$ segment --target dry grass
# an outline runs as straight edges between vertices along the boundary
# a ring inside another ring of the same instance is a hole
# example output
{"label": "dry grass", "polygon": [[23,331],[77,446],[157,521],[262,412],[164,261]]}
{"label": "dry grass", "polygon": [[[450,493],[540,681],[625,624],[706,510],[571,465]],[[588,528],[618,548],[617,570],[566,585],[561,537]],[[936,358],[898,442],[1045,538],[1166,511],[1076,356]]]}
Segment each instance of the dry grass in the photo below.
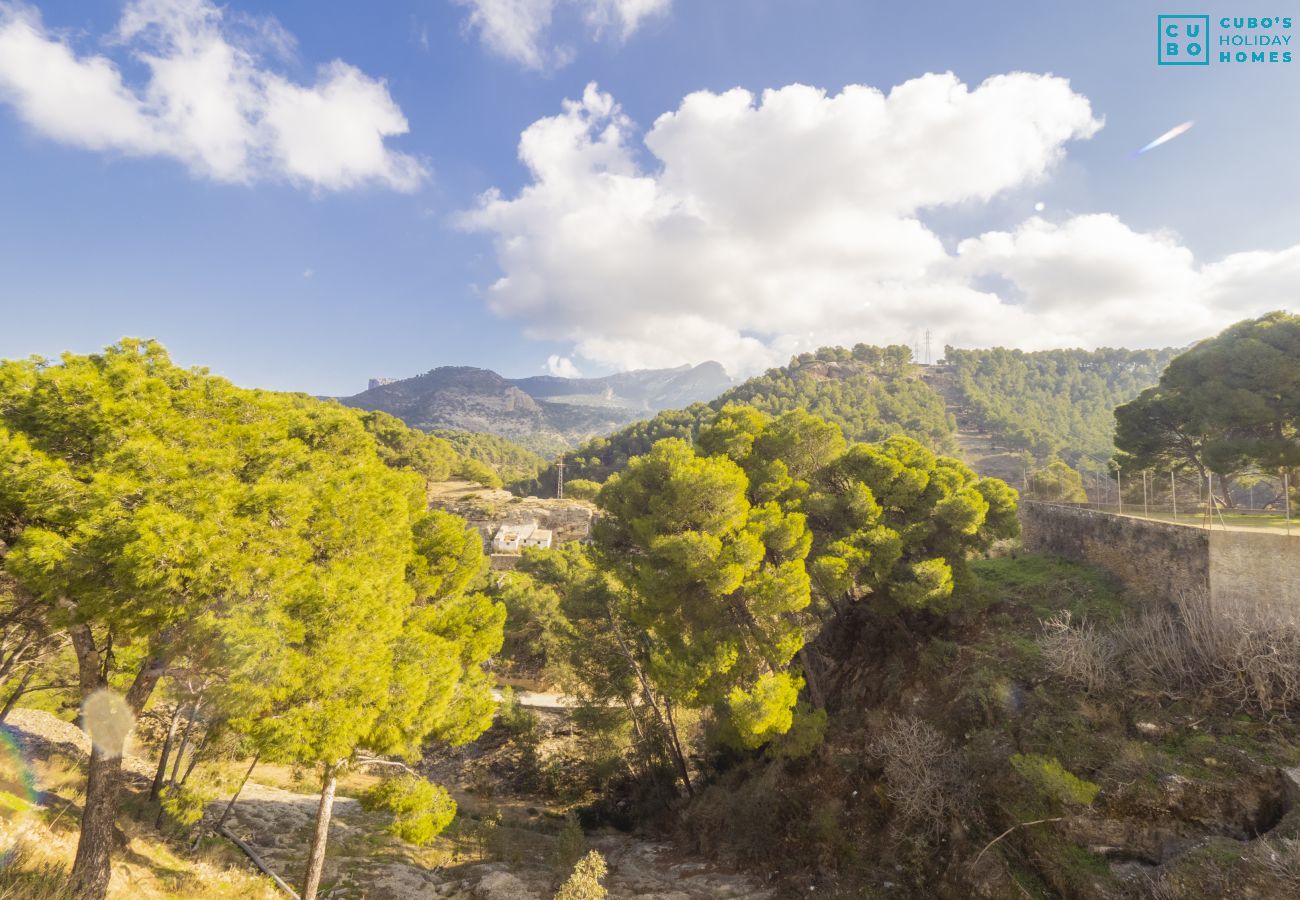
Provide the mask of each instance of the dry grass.
{"label": "dry grass", "polygon": [[[259,763],[254,772],[253,780],[260,784],[299,794],[317,795],[321,787],[319,774],[311,770],[285,765]],[[225,790],[232,792],[242,778],[248,766],[248,760],[210,762],[201,768],[206,776]],[[358,798],[382,780],[382,772],[365,769],[351,769],[338,779],[337,795]]]}
{"label": "dry grass", "polygon": [[1258,840],[1253,857],[1254,863],[1271,876],[1279,885],[1293,892],[1292,896],[1300,895],[1300,839],[1274,838],[1265,837]]}
{"label": "dry grass", "polygon": [[1300,624],[1291,618],[1257,608],[1216,609],[1205,596],[1184,597],[1177,610],[1150,613],[1125,626],[1122,637],[1126,665],[1130,673],[1174,697],[1210,696],[1263,714],[1288,716],[1300,706]]}
{"label": "dry grass", "polygon": [[[39,790],[54,798],[46,806],[8,813],[0,822],[0,854],[7,862],[0,870],[0,900],[61,900],[73,897],[68,888],[68,873],[77,848],[79,807],[84,798],[84,774],[79,764],[56,753],[31,761],[31,771]],[[157,832],[125,815],[119,816],[118,825],[128,839],[126,847],[115,851],[109,900],[179,900],[200,897],[216,900],[270,900],[279,896],[268,880],[255,873],[240,852],[224,842],[209,841],[194,854],[163,840]]]}

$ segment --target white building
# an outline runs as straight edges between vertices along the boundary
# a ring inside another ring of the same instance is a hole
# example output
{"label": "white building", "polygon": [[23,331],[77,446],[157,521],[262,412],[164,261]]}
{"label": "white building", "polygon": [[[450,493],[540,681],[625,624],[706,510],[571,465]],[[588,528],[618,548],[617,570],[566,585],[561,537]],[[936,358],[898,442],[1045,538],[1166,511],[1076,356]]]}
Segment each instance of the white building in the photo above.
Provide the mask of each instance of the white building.
{"label": "white building", "polygon": [[552,544],[552,531],[547,529],[536,528],[531,534],[523,540],[523,548],[549,549]]}
{"label": "white building", "polygon": [[551,547],[552,539],[552,531],[538,528],[537,523],[534,521],[526,523],[508,523],[501,526],[492,540],[492,552],[500,554],[520,554],[524,548],[536,548],[547,549]]}

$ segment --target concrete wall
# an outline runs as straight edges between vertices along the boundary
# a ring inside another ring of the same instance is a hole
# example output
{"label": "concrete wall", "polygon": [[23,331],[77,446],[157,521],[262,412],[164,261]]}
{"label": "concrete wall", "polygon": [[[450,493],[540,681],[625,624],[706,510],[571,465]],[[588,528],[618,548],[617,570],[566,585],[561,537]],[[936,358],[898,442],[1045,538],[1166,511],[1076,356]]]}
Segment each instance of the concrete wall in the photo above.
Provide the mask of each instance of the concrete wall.
{"label": "concrete wall", "polygon": [[1218,531],[1122,516],[1094,510],[1021,501],[1020,516],[1026,548],[1094,565],[1120,580],[1134,597],[1160,603],[1176,603],[1190,595],[1207,592],[1214,605],[1260,607],[1300,616],[1300,536],[1247,531]]}
{"label": "concrete wall", "polygon": [[1172,524],[1119,516],[1099,511],[1021,500],[1020,514],[1025,548],[1093,565],[1111,574],[1136,597],[1159,602],[1176,602],[1184,595],[1206,592],[1210,583],[1210,534],[1204,530]]}
{"label": "concrete wall", "polygon": [[1211,597],[1214,602],[1225,607],[1263,605],[1292,616],[1300,615],[1300,536],[1270,533],[1237,531],[1210,531],[1210,575]]}

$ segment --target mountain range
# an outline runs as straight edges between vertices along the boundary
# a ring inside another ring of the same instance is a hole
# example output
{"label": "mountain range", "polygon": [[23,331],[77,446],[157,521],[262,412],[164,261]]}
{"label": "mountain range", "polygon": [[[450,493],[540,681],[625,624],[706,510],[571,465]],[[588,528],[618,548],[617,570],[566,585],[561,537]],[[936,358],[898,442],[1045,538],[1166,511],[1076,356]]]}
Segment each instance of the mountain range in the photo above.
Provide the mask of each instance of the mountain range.
{"label": "mountain range", "polygon": [[422,430],[451,429],[500,435],[545,455],[555,454],[594,436],[603,435],[663,410],[714,399],[734,384],[720,363],[710,362],[667,369],[636,370],[595,378],[564,378],[544,375],[510,380],[493,371],[474,367],[440,367],[415,377],[390,381],[376,379],[367,391],[340,400],[360,409],[385,411]]}

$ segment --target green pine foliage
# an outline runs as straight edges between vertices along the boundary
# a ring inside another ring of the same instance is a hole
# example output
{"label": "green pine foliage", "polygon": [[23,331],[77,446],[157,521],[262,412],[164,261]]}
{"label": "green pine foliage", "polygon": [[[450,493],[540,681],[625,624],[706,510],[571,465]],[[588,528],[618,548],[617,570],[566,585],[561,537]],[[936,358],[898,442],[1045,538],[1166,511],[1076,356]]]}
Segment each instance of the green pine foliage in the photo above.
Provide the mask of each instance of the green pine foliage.
{"label": "green pine foliage", "polygon": [[742,753],[763,749],[773,757],[804,757],[817,750],[828,720],[810,680],[803,646],[822,627],[842,615],[861,621],[860,610],[882,622],[937,620],[954,608],[969,577],[967,557],[1017,533],[1014,490],[899,434],[875,444],[848,442],[840,426],[799,409],[773,417],[742,403],[730,403],[699,426],[694,444],[676,437],[660,441],[605,482],[596,500],[601,509],[590,549],[577,544],[525,554],[517,570],[499,579],[492,592],[505,604],[517,633],[507,644],[509,660],[554,673],[567,692],[602,709],[618,708],[636,739],[627,761],[654,780],[670,770],[686,793],[692,790],[689,760],[701,740]]}
{"label": "green pine foliage", "polygon": [[571,813],[565,817],[564,825],[557,836],[556,849],[556,863],[562,869],[568,869],[578,864],[582,858],[586,848],[586,837],[575,815]]}
{"label": "green pine foliage", "polygon": [[874,442],[896,434],[905,434],[942,453],[955,451],[953,423],[946,414],[943,399],[921,379],[917,367],[912,364],[910,350],[901,346],[877,347],[859,344],[852,348],[830,347],[793,357],[789,364],[749,380],[724,394],[710,406],[717,410],[730,403],[744,403],[773,416],[800,408],[840,427],[849,441]]}
{"label": "green pine foliage", "polygon": [[621,608],[645,653],[638,667],[668,705],[711,707],[723,714],[741,746],[756,747],[788,729],[801,681],[789,667],[805,638],[795,614],[810,604],[809,581],[804,562],[811,544],[803,515],[783,510],[777,502],[750,503],[749,480],[741,466],[723,456],[702,457],[687,443],[669,438],[629,464],[628,469],[605,484],[598,501],[607,514],[595,537],[599,562],[616,579]]}
{"label": "green pine foliage", "polygon": [[413,775],[403,775],[383,780],[365,793],[361,799],[362,807],[369,811],[383,810],[392,814],[393,819],[389,827],[389,833],[402,840],[417,846],[427,846],[452,823],[457,811],[457,804],[445,788]]}
{"label": "green pine foliage", "polygon": [[[529,575],[527,571],[515,571],[502,574],[490,590],[491,596],[505,607],[507,616],[502,658],[513,674],[519,677],[533,677],[547,683],[556,682],[563,671],[564,645],[571,636],[571,628],[563,612],[561,597],[553,587]],[[530,549],[524,554],[531,557],[546,552]]]}
{"label": "green pine foliage", "polygon": [[585,479],[575,479],[571,481],[566,480],[564,487],[566,498],[591,501],[595,499],[600,489],[600,483]]}
{"label": "green pine foliage", "polygon": [[[613,473],[624,469],[632,458],[646,454],[658,441],[670,438],[693,442],[701,426],[714,412],[710,405],[699,403],[682,410],[668,410],[660,412],[650,419],[632,424],[606,437],[596,437],[583,444],[566,456],[566,479],[586,480],[602,483]],[[535,482],[518,486],[520,490],[553,497],[556,483],[556,469],[552,466],[541,473]]]}
{"label": "green pine foliage", "polygon": [[1160,471],[1191,469],[1203,480],[1208,471],[1230,477],[1252,469],[1273,472],[1300,467],[1300,321],[1300,316],[1276,311],[1253,320],[1240,321],[1217,336],[1201,342],[1171,361],[1156,385],[1114,411],[1121,464],[1127,468]]}

